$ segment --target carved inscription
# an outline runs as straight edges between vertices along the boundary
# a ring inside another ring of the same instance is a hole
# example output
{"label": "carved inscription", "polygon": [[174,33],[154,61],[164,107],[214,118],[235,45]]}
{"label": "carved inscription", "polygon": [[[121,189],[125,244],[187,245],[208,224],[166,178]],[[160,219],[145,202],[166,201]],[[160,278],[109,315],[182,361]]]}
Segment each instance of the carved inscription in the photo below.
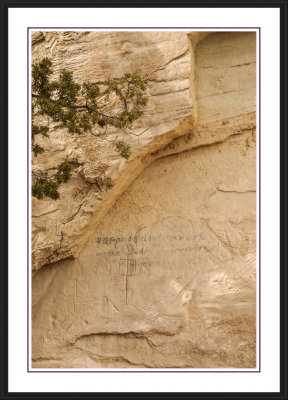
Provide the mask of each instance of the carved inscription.
{"label": "carved inscription", "polygon": [[119,274],[125,277],[124,280],[125,302],[125,304],[128,304],[128,297],[131,297],[133,294],[133,277],[132,279],[130,278],[135,276],[136,268],[136,260],[132,258],[128,258],[132,256],[133,252],[133,247],[130,243],[129,245],[128,243],[126,251],[123,251],[124,254],[126,254],[126,259],[120,259],[119,264]]}
{"label": "carved inscription", "polygon": [[202,232],[199,234],[190,235],[178,234],[171,235],[167,234],[149,235],[148,234],[140,235],[118,236],[111,236],[97,237],[97,247],[104,246],[111,246],[117,249],[123,244],[132,244],[136,245],[143,244],[159,242],[165,243],[166,242],[178,242],[183,241],[189,242],[191,241],[196,242],[200,242],[205,241],[205,236]]}
{"label": "carved inscription", "polygon": [[[206,253],[210,253],[216,250],[216,244],[211,245],[211,241],[208,241],[203,232],[199,234],[189,235],[165,235],[161,234],[157,235],[140,235],[120,236],[116,237],[112,236],[100,237],[97,238],[97,249],[103,248],[108,250],[97,251],[97,255],[116,256],[122,255],[121,245],[126,244],[131,247],[132,254],[145,255],[151,255],[155,246],[163,245],[163,251],[165,254],[174,253],[196,253],[201,252]],[[146,262],[151,266],[155,264],[155,260],[150,259]],[[166,264],[170,264],[169,259]],[[163,261],[159,261],[163,266]],[[112,246],[113,250],[108,248]]]}
{"label": "carved inscription", "polygon": [[69,279],[66,283],[62,289],[62,292],[59,300],[58,301],[58,309],[61,308],[60,323],[63,329],[67,331],[71,328],[75,320],[76,314],[76,304],[77,300],[76,299],[77,281],[74,279]]}
{"label": "carved inscription", "polygon": [[[181,219],[170,219],[143,230],[135,234],[98,236],[91,244],[83,258],[79,257],[79,272],[62,287],[58,302],[58,312],[61,327],[67,335],[76,334],[84,329],[96,329],[114,332],[120,312],[124,328],[130,329],[130,324],[142,325],[142,318],[147,318],[149,329],[175,329],[174,317],[180,324],[185,315],[182,306],[191,298],[190,294],[192,289],[191,284],[209,257],[216,253],[218,242],[206,231],[195,231],[191,223]],[[158,317],[162,312],[165,316],[165,323]],[[185,293],[178,289],[179,285],[185,288]],[[186,296],[188,300],[182,300]]]}

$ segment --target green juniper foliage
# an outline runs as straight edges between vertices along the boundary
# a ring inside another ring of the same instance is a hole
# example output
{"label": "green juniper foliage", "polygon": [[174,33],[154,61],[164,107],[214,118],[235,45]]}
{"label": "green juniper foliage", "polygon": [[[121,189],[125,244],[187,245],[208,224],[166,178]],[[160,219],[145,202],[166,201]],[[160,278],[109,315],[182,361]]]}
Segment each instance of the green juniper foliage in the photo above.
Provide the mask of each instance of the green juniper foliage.
{"label": "green juniper foliage", "polygon": [[[49,137],[49,126],[37,125],[35,121],[35,115],[47,116],[50,121],[60,123],[73,134],[81,134],[88,131],[95,136],[104,136],[109,126],[118,128],[126,134],[133,133],[126,130],[132,128],[132,123],[142,115],[149,99],[145,95],[147,88],[145,80],[137,73],[126,73],[123,77],[115,79],[109,78],[99,85],[91,82],[84,82],[81,86],[74,81],[72,72],[65,69],[61,71],[57,80],[50,79],[53,73],[52,62],[48,57],[32,65],[32,150],[35,156],[44,152],[44,148],[34,142],[37,135]],[[67,182],[71,175],[72,166],[68,163],[64,163],[53,176],[45,172],[33,175],[32,195],[40,199],[45,196],[55,199],[59,198],[58,187],[63,182]],[[123,157],[128,159],[131,154],[131,146],[123,141],[114,141],[114,148]],[[111,97],[113,101],[113,106],[111,111]]]}
{"label": "green juniper foliage", "polygon": [[125,143],[126,142],[120,141],[116,141],[114,144],[116,148],[116,149],[120,154],[122,157],[128,159],[130,157],[131,153],[131,149],[130,145]]}
{"label": "green juniper foliage", "polygon": [[35,175],[35,181],[32,186],[32,195],[39,199],[43,199],[44,196],[50,197],[50,198],[55,200],[59,199],[60,195],[59,194],[58,189],[61,183],[66,183],[71,176],[71,172],[72,166],[68,163],[63,163],[58,169],[56,173],[49,177],[47,171]]}

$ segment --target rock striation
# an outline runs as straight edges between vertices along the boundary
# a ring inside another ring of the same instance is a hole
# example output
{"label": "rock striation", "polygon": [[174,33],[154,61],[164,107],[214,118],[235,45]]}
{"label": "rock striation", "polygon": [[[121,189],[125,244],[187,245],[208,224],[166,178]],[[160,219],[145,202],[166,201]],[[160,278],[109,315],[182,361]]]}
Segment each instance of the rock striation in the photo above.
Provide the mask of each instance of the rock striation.
{"label": "rock striation", "polygon": [[[49,55],[53,60],[56,75],[62,67],[72,70],[77,80],[102,81],[109,76],[117,77],[128,71],[138,72],[147,78],[150,97],[147,111],[135,125],[134,132],[141,131],[149,125],[149,130],[137,138],[133,136],[126,138],[134,150],[129,161],[122,160],[108,142],[88,135],[73,137],[60,126],[54,125],[50,140],[44,139],[47,151],[33,159],[33,169],[54,168],[66,160],[74,165],[72,180],[60,187],[60,201],[32,199],[33,303],[32,357],[34,368],[254,368],[256,364],[256,36],[254,32],[180,32],[174,31],[94,32],[35,32],[32,38],[33,62]],[[110,140],[120,134],[116,130],[109,134]]]}
{"label": "rock striation", "polygon": [[[32,41],[33,62],[38,61],[47,55],[52,59],[56,75],[61,69],[66,68],[72,71],[77,82],[89,81],[100,82],[110,77],[121,77],[126,72],[137,72],[146,78],[149,86],[149,105],[145,114],[134,126],[133,130],[136,134],[149,127],[151,128],[139,137],[131,136],[124,139],[132,146],[133,152],[128,163],[118,155],[107,140],[93,137],[88,133],[80,137],[73,137],[60,126],[55,126],[51,140],[42,139],[38,141],[48,150],[35,158],[33,168],[37,171],[47,168],[56,168],[64,161],[68,161],[76,166],[70,183],[61,187],[61,201],[41,200],[33,199],[32,207],[33,211],[32,241],[33,249],[33,271],[50,262],[78,254],[90,233],[90,229],[98,222],[113,202],[129,185],[151,160],[150,154],[167,144],[175,137],[190,133],[194,124],[193,113],[193,104],[190,87],[190,44],[186,33],[175,32],[43,32],[35,34]],[[110,140],[122,134],[116,131],[111,131]]]}

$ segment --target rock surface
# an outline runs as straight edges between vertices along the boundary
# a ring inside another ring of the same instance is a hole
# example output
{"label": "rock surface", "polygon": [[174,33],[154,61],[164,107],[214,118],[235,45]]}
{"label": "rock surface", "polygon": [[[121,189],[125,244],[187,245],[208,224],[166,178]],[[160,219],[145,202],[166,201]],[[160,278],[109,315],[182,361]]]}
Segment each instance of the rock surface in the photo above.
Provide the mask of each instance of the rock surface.
{"label": "rock surface", "polygon": [[[32,53],[34,63],[47,56],[52,59],[56,76],[63,67],[71,70],[77,82],[89,81],[100,82],[110,77],[121,77],[126,72],[137,72],[146,78],[149,88],[149,104],[144,116],[135,122],[133,131],[137,134],[145,129],[151,128],[139,137],[128,136],[124,140],[132,146],[133,152],[128,163],[114,151],[112,144],[103,139],[95,138],[88,133],[80,137],[74,137],[60,126],[54,126],[53,134],[49,140],[39,138],[37,142],[47,150],[33,160],[35,170],[56,168],[65,160],[75,164],[73,177],[68,184],[61,187],[61,201],[41,200],[33,199],[32,207],[33,211],[32,241],[33,249],[33,270],[35,271],[43,265],[71,255],[77,256],[90,233],[90,229],[101,219],[103,209],[107,210],[114,201],[150,161],[146,156],[164,146],[174,138],[191,132],[193,125],[193,102],[190,93],[190,43],[186,33],[178,32],[45,32],[35,34],[32,43]],[[117,136],[122,137],[122,132],[110,130],[108,140],[112,140]],[[119,179],[122,187],[114,189]],[[94,217],[92,224],[91,217],[92,213]]]}
{"label": "rock surface", "polygon": [[78,81],[85,79],[95,82],[133,70],[147,76],[151,97],[147,111],[135,127],[136,131],[154,125],[136,141],[130,138],[133,149],[131,160],[123,162],[107,142],[96,141],[88,135],[74,139],[60,127],[55,127],[45,154],[38,156],[33,168],[53,167],[65,160],[74,161],[75,168],[71,182],[61,186],[61,200],[33,200],[33,269],[35,273],[32,286],[33,298],[33,368],[254,368],[256,363],[256,38],[253,32],[209,33],[201,32],[44,32],[33,35],[33,60],[49,55],[55,60],[56,72],[65,67],[73,70]]}

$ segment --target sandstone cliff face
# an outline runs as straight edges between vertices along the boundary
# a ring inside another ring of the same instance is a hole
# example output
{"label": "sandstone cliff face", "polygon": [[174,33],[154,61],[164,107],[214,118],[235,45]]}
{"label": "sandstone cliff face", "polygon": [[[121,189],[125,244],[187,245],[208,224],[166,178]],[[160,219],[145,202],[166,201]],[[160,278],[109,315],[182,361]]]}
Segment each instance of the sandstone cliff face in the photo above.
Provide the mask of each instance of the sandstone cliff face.
{"label": "sandstone cliff face", "polygon": [[[58,167],[65,160],[74,164],[75,168],[72,180],[61,188],[61,201],[57,202],[49,200],[41,201],[33,200],[33,271],[45,264],[72,255],[76,256],[87,239],[94,224],[98,222],[103,214],[150,161],[149,155],[168,143],[175,137],[191,133],[193,125],[193,103],[190,91],[190,44],[186,34],[179,32],[93,32],[86,33],[64,32],[44,33],[35,35],[32,48],[33,60],[37,61],[48,55],[52,59],[56,75],[63,67],[72,70],[77,81],[101,82],[109,77],[121,77],[126,72],[138,72],[147,79],[150,90],[149,105],[145,114],[134,126],[133,130],[136,134],[149,127],[151,128],[139,137],[131,136],[124,139],[133,147],[133,154],[127,162],[114,151],[112,145],[104,139],[95,138],[89,133],[80,137],[74,137],[57,125],[50,140],[43,139],[38,141],[48,150],[34,159],[34,169]],[[122,132],[110,130],[109,141],[117,136],[122,138]]]}
{"label": "sandstone cliff face", "polygon": [[[151,96],[147,111],[134,127],[136,132],[151,126],[139,139],[128,137],[134,151],[130,160],[124,162],[105,140],[101,141],[88,135],[73,138],[59,126],[55,126],[45,153],[36,158],[33,169],[52,168],[68,159],[75,167],[71,181],[61,187],[61,200],[33,200],[33,270],[37,271],[33,280],[33,366],[37,368],[97,368],[101,367],[118,368],[254,368],[256,361],[256,294],[256,33],[142,32],[44,32],[33,35],[33,61],[48,55],[52,58],[58,72],[62,68],[72,69],[77,80],[103,81],[107,76],[120,76],[127,71],[136,71],[147,77]],[[109,137],[120,135],[116,130]]]}

